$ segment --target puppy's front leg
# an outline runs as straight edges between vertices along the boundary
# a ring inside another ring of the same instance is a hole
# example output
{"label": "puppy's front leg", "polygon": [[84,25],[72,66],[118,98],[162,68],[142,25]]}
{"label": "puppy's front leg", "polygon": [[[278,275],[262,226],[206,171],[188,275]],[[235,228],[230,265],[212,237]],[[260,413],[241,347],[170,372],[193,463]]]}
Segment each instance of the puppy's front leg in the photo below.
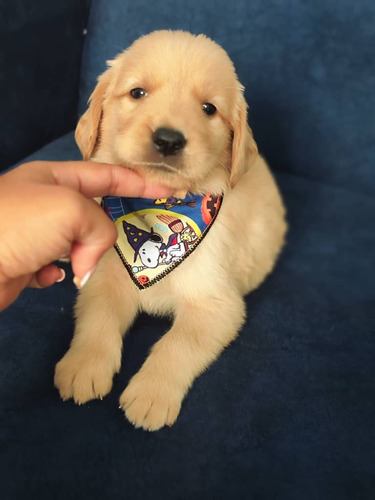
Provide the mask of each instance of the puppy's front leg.
{"label": "puppy's front leg", "polygon": [[142,427],[147,430],[157,430],[165,425],[171,426],[175,421],[179,413],[182,401],[193,381],[199,375],[216,359],[221,352],[236,336],[244,320],[245,314],[244,300],[238,295],[224,298],[204,298],[195,304],[183,305],[177,313],[173,327],[154,346],[149,356],[138,373],[133,377],[120,399],[120,403],[129,421],[137,427]]}
{"label": "puppy's front leg", "polygon": [[111,389],[113,376],[120,370],[122,345],[122,336],[134,320],[138,310],[138,305],[134,286],[131,281],[126,279],[126,273],[117,257],[112,249],[103,259],[95,273],[79,294],[75,310],[76,314],[76,326],[74,336],[69,350],[56,366],[55,377],[55,385],[58,389],[63,400],[73,398],[77,404],[81,404],[96,398],[102,399]]}

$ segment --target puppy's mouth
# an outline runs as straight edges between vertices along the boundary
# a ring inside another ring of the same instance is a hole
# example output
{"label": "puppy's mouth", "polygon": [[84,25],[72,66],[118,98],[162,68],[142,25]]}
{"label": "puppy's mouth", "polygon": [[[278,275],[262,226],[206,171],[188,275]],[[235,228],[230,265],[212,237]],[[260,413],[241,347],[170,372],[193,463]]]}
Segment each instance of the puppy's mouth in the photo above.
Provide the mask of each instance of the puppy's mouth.
{"label": "puppy's mouth", "polygon": [[135,165],[138,165],[142,167],[147,167],[154,170],[163,172],[167,173],[180,174],[180,169],[179,169],[164,162],[156,162],[141,161],[137,162],[131,162]]}
{"label": "puppy's mouth", "polygon": [[175,197],[182,199],[186,197],[187,192],[190,192],[194,184],[192,179],[186,172],[182,166],[174,166],[162,161],[136,160],[125,158],[121,158],[121,161],[115,162],[118,164],[135,171],[144,177],[147,183],[161,183],[170,187],[173,191]]}
{"label": "puppy's mouth", "polygon": [[163,161],[135,160],[128,159],[124,159],[120,164],[127,167],[137,171],[148,172],[153,176],[162,177],[162,180],[168,181],[168,177],[172,183],[181,180],[185,185],[187,181],[191,181],[191,177],[187,173],[185,169],[181,166],[172,165]]}

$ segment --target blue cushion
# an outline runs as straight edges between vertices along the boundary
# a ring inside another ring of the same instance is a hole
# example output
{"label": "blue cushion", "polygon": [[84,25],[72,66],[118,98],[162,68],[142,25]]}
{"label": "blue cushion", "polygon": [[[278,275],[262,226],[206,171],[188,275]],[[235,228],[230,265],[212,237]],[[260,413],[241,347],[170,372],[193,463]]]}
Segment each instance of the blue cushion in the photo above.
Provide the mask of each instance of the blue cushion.
{"label": "blue cushion", "polygon": [[67,134],[46,145],[42,148],[16,164],[18,165],[25,162],[40,160],[41,161],[71,161],[82,160],[82,156],[74,139],[74,131]]}
{"label": "blue cushion", "polygon": [[373,162],[375,155],[375,91],[375,76],[373,52],[374,43],[375,3],[371,0],[356,2],[349,0],[317,0],[313,2],[269,0],[218,0],[203,2],[199,0],[125,0],[93,0],[88,33],[83,58],[81,93],[81,112],[85,109],[88,96],[95,86],[96,78],[105,68],[105,61],[112,58],[139,36],[160,28],[186,29],[196,33],[204,32],[223,45],[233,59],[242,82],[247,87],[246,96],[250,106],[250,119],[260,149],[274,168],[358,190],[370,194],[375,194],[375,176]]}
{"label": "blue cushion", "polygon": [[[374,470],[374,353],[375,311],[374,294],[375,200],[369,196],[283,172],[276,174],[288,207],[291,232],[276,270],[261,288],[247,298],[248,319],[239,337],[207,372],[197,380],[185,401],[175,426],[152,434],[132,428],[118,408],[118,399],[130,378],[139,368],[153,342],[168,329],[168,321],[141,316],[126,338],[121,373],[115,377],[113,391],[102,401],[94,401],[82,406],[62,402],[53,386],[54,365],[68,348],[73,332],[72,307],[76,293],[68,265],[66,281],[45,290],[26,290],[18,301],[1,314],[0,347],[0,430],[2,442],[2,499],[35,498],[112,500],[116,498],[143,499],[251,499],[372,499]],[[72,134],[49,146],[33,157],[47,159],[74,159],[77,153]]]}

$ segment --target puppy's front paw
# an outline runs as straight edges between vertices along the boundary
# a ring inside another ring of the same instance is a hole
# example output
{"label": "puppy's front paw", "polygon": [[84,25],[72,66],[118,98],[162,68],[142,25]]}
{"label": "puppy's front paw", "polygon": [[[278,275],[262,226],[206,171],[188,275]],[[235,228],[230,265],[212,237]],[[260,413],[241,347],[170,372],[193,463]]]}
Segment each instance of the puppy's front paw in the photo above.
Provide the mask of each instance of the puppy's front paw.
{"label": "puppy's front paw", "polygon": [[182,401],[184,394],[175,386],[155,376],[147,375],[141,371],[132,378],[128,386],[122,394],[120,400],[120,406],[124,411],[127,418],[136,428],[143,427],[143,429],[150,431],[154,431],[158,430],[164,426],[172,426],[176,420],[180,411]]}
{"label": "puppy's front paw", "polygon": [[112,385],[112,380],[115,373],[119,371],[120,364],[120,360],[110,358],[102,354],[101,356],[95,355],[89,351],[71,348],[56,366],[54,384],[59,391],[62,399],[65,400],[72,398],[78,404],[82,404],[93,399],[101,399],[110,392]]}

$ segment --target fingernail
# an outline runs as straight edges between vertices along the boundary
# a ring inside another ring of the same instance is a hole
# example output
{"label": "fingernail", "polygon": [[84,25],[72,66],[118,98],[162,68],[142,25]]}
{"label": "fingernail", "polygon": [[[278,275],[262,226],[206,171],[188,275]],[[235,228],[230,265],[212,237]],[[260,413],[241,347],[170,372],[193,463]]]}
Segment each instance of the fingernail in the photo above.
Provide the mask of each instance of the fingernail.
{"label": "fingernail", "polygon": [[65,271],[63,269],[59,268],[60,272],[60,278],[57,280],[55,281],[58,283],[62,282],[65,279],[66,275]]}
{"label": "fingernail", "polygon": [[73,282],[77,288],[79,290],[83,288],[89,280],[95,271],[96,267],[95,267],[85,274],[83,278],[81,280],[79,277],[75,276],[74,275]]}
{"label": "fingernail", "polygon": [[58,260],[62,260],[66,259],[65,260],[70,258],[70,254],[71,253],[68,252],[64,253],[64,254],[60,256]]}

